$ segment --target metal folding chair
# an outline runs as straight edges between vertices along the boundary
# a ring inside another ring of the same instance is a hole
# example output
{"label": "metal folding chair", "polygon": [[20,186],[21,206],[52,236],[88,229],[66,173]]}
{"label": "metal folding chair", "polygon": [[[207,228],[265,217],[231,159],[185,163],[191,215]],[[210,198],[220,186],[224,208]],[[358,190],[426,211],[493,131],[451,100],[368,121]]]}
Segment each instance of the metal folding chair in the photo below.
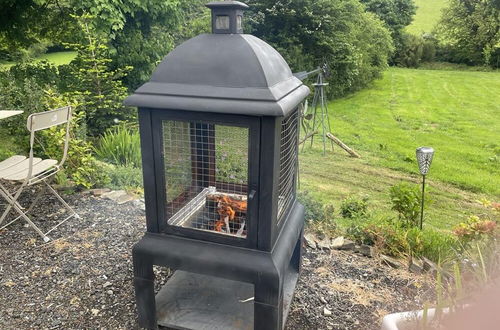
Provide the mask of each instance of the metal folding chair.
{"label": "metal folding chair", "polygon": [[[0,195],[8,202],[7,206],[0,219],[0,226],[13,208],[20,215],[13,220],[0,228],[2,230],[19,219],[24,219],[47,243],[50,239],[47,235],[53,231],[72,217],[79,219],[78,215],[50,185],[48,181],[58,172],[60,171],[67,157],[70,135],[70,129],[72,110],[70,106],[44,112],[32,114],[27,118],[27,128],[30,132],[30,148],[29,157],[17,155],[0,162],[0,180],[20,184],[16,191],[11,194],[7,188],[0,181]],[[69,216],[64,219],[44,233],[28,216],[42,195],[46,188],[49,190],[69,212]],[[43,159],[34,157],[33,152],[35,140],[35,133],[41,130],[66,123],[66,132],[62,159],[59,161],[51,159]],[[21,194],[26,188],[34,185],[38,183],[45,185],[37,194],[32,202],[27,209],[21,206],[18,201]]]}

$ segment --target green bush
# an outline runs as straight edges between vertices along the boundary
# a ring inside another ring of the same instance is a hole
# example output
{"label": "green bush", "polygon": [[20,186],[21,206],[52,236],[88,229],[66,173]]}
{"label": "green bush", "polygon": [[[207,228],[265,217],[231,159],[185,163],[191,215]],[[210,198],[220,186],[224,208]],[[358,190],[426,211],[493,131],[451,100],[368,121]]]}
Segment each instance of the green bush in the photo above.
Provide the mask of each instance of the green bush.
{"label": "green bush", "polygon": [[397,257],[408,256],[426,257],[436,262],[440,260],[445,260],[454,256],[459,250],[460,243],[458,239],[450,233],[440,231],[430,228],[426,228],[422,231],[416,228],[406,228],[399,222],[394,219],[382,216],[365,219],[358,219],[346,229],[346,236],[360,244],[373,245],[381,253]]}
{"label": "green bush", "polygon": [[342,201],[340,208],[340,214],[345,218],[357,218],[366,216],[368,209],[368,197],[359,198],[354,196],[350,196]]}
{"label": "green bush", "polygon": [[329,204],[325,205],[315,199],[307,192],[302,192],[302,191],[298,193],[298,199],[300,203],[304,206],[305,210],[305,217],[306,221],[317,222],[328,222],[334,220],[334,212],[333,205]]}
{"label": "green bush", "polygon": [[52,86],[56,85],[59,78],[59,74],[58,70],[56,66],[50,62],[45,60],[41,61],[33,61],[23,62],[15,65],[10,68],[9,71],[11,74],[13,79],[18,83],[22,83],[26,79],[32,79],[38,84],[44,87],[48,85]]}
{"label": "green bush", "polygon": [[399,219],[404,221],[404,225],[408,227],[415,226],[419,225],[419,217],[421,196],[419,191],[418,186],[414,185],[404,182],[395,185],[390,188],[390,196],[392,205],[392,209],[399,213]]}
{"label": "green bush", "polygon": [[11,72],[0,72],[0,108],[5,109],[17,109],[25,111],[22,115],[14,116],[2,121],[2,127],[6,128],[10,135],[18,137],[19,143],[26,152],[29,146],[28,132],[26,128],[26,121],[28,116],[32,113],[47,110],[44,103],[45,95],[44,88],[33,78],[26,77],[18,81]]}
{"label": "green bush", "polygon": [[116,166],[107,164],[103,166],[103,167],[110,179],[109,183],[104,186],[114,189],[131,189],[133,190],[142,189],[143,185],[143,177],[141,168],[134,167],[130,166]]}
{"label": "green bush", "polygon": [[101,137],[95,150],[97,157],[102,160],[114,164],[129,167],[134,167],[138,168],[141,167],[141,159],[140,138],[138,130],[131,127],[125,124],[121,124],[107,130],[105,134]]}
{"label": "green bush", "polygon": [[367,244],[374,245],[379,252],[393,256],[403,256],[409,250],[408,243],[405,236],[405,230],[396,223],[390,218],[380,217],[367,222],[363,225],[364,243]]}
{"label": "green bush", "polygon": [[452,234],[436,230],[431,228],[427,228],[421,231],[416,228],[410,228],[405,235],[409,246],[409,250],[413,256],[421,257],[425,257],[435,262],[446,260],[456,255],[459,247],[459,241]]}

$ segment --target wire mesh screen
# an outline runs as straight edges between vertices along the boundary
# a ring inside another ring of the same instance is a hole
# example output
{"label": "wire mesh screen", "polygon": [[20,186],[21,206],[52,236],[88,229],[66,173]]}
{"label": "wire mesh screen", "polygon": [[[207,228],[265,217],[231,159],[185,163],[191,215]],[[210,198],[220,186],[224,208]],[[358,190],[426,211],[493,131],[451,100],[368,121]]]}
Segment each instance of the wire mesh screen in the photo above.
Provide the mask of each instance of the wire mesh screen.
{"label": "wire mesh screen", "polygon": [[298,153],[298,112],[297,110],[283,120],[281,128],[280,153],[280,169],[279,176],[278,199],[278,223],[280,222],[293,201],[296,190],[296,180]]}
{"label": "wire mesh screen", "polygon": [[249,132],[248,128],[198,122],[191,122],[167,120],[162,123],[163,131],[163,156],[165,169],[166,197],[166,212],[168,224],[172,225],[245,238],[247,234],[246,229],[248,166],[248,152]]}

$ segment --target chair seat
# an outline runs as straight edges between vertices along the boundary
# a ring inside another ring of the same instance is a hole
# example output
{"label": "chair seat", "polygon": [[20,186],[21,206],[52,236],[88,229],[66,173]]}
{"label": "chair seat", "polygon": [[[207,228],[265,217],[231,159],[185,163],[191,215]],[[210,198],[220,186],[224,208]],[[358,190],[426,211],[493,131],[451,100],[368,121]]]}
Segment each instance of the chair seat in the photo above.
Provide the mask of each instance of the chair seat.
{"label": "chair seat", "polygon": [[[1,162],[0,163],[0,179],[12,181],[17,181],[24,180],[28,178],[29,170],[29,159],[24,156],[15,155]],[[31,177],[35,176],[54,167],[58,162],[52,159],[47,159],[43,160],[40,158],[33,158],[33,165],[32,170]]]}
{"label": "chair seat", "polygon": [[0,171],[2,171],[8,168],[17,164],[26,159],[26,157],[24,156],[16,155],[0,162]]}

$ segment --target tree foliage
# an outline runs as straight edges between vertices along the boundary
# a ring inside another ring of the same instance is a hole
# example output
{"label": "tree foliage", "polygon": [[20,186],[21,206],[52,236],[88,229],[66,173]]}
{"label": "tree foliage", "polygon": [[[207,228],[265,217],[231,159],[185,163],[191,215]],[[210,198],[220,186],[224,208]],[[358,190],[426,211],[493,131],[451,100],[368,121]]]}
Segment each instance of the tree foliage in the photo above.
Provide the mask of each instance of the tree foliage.
{"label": "tree foliage", "polygon": [[20,51],[41,42],[49,40],[55,43],[72,38],[67,37],[75,34],[75,27],[71,22],[67,8],[59,5],[59,1],[53,0],[3,0],[0,4],[0,50],[7,59],[18,59],[20,56]]}
{"label": "tree foliage", "polygon": [[364,4],[367,10],[375,14],[386,23],[387,26],[393,36],[401,33],[406,26],[410,25],[416,12],[416,7],[413,0],[360,0],[360,2]]}
{"label": "tree foliage", "polygon": [[252,0],[247,2],[250,6],[249,20],[250,32],[272,44],[286,59],[294,71],[311,70],[325,62],[329,65],[332,75],[329,80],[330,86],[328,92],[330,96],[340,96],[352,91],[360,89],[379,76],[382,71],[386,68],[388,56],[392,50],[392,42],[388,31],[380,20],[372,14],[366,12],[361,4],[356,0],[283,0],[279,1],[261,0]]}
{"label": "tree foliage", "polygon": [[133,118],[135,111],[129,108],[124,107],[122,103],[128,93],[127,89],[123,84],[121,80],[131,68],[125,67],[115,70],[111,70],[110,65],[109,50],[105,39],[99,34],[95,30],[92,24],[93,16],[89,15],[83,15],[77,19],[85,36],[84,42],[78,44],[68,45],[78,51],[76,59],[70,64],[70,73],[73,78],[66,87],[69,92],[74,93],[75,97],[82,97],[82,103],[79,110],[84,112],[89,135],[99,135],[118,121],[129,120]]}
{"label": "tree foliage", "polygon": [[114,51],[110,56],[113,60],[112,66],[116,69],[127,66],[131,66],[131,72],[123,80],[128,89],[134,89],[146,81],[151,74],[158,61],[174,47],[173,38],[173,31],[176,31],[180,23],[182,14],[180,0],[144,0],[140,1],[134,0],[70,0],[74,11],[78,14],[89,13],[96,18],[92,22],[96,31],[107,38]]}
{"label": "tree foliage", "polygon": [[410,25],[416,12],[416,7],[413,0],[360,0],[365,6],[368,11],[373,13],[383,21],[391,33],[395,48],[395,51],[391,60],[391,63],[396,63],[401,64],[402,60],[397,58],[403,53],[408,53],[408,42],[411,37],[404,32],[406,26]]}
{"label": "tree foliage", "polygon": [[488,65],[496,68],[500,67],[500,0],[451,0],[449,7],[445,9],[437,30],[440,41],[449,47],[450,54],[447,60],[475,65],[481,64]]}

